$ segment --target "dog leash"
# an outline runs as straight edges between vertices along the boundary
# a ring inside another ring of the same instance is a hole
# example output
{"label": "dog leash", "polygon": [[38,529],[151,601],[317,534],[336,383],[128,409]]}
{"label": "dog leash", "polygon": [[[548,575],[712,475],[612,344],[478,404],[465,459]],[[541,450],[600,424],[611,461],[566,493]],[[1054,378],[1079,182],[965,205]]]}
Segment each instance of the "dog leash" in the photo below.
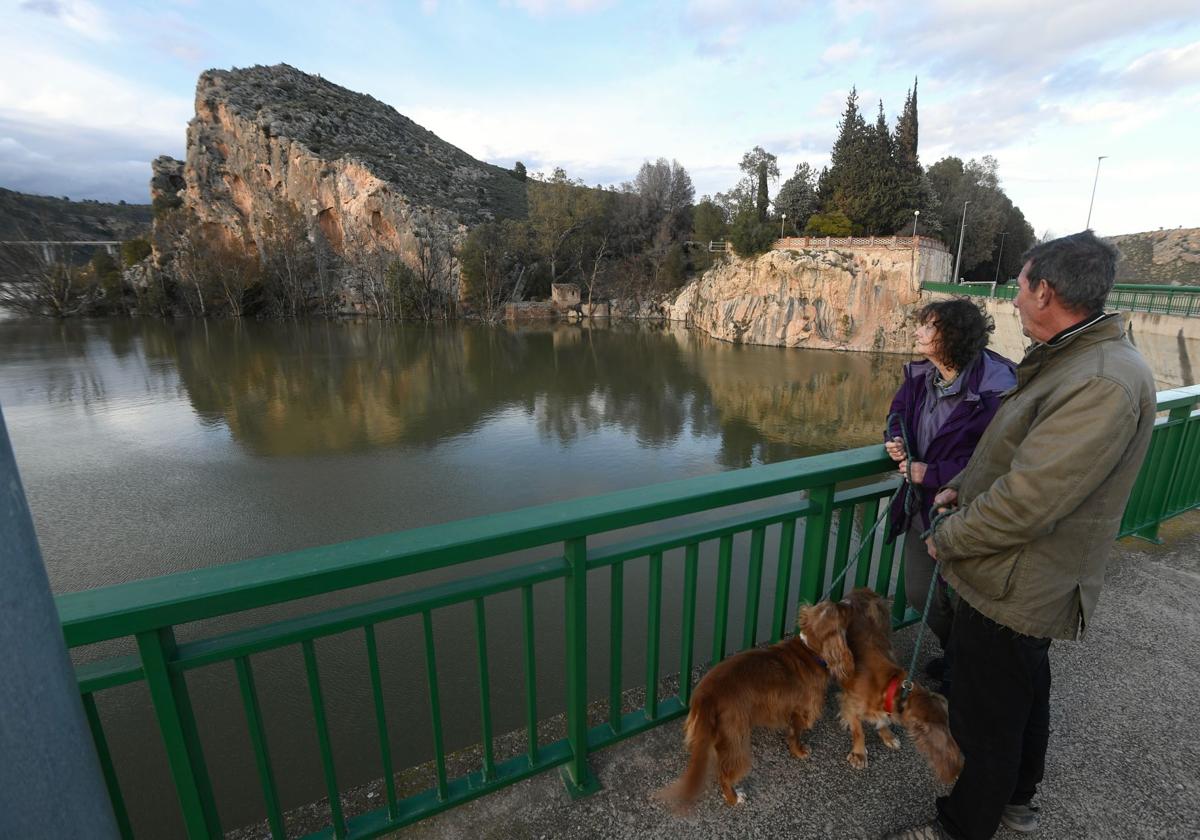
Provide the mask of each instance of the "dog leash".
{"label": "dog leash", "polygon": [[[922,644],[933,594],[940,571],[941,560],[936,560],[931,577],[918,634],[906,679],[901,684],[899,709],[905,703],[914,686],[912,679],[917,663]],[[922,539],[928,539],[942,521],[954,512],[950,510],[944,510],[936,514],[928,529],[922,533]]]}
{"label": "dog leash", "polygon": [[827,589],[818,601],[825,600],[858,562],[862,558],[863,550],[870,544],[869,540],[889,514],[897,493],[905,491],[904,507],[906,516],[911,518],[915,514],[919,501],[919,489],[913,484],[911,472],[912,456],[906,424],[899,412],[891,412],[886,419],[886,433],[890,435],[894,420],[902,439],[906,455],[906,478],[889,499],[882,512],[870,529],[862,536],[858,550],[852,560],[846,566],[831,582]]}

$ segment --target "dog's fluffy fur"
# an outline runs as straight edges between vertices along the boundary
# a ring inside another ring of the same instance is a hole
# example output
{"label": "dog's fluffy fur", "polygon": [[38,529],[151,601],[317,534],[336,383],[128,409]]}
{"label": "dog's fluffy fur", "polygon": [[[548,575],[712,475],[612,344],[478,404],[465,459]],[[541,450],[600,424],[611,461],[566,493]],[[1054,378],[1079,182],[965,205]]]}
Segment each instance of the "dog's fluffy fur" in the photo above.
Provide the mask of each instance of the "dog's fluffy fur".
{"label": "dog's fluffy fur", "polygon": [[847,759],[858,770],[867,767],[867,754],[862,720],[873,723],[885,746],[898,750],[900,743],[888,724],[898,722],[912,737],[938,779],[945,783],[953,782],[962,770],[963,757],[949,730],[947,702],[943,697],[916,684],[900,709],[900,691],[896,692],[892,713],[885,712],[885,693],[893,679],[905,680],[909,675],[896,661],[891,640],[890,608],[887,601],[869,588],[857,588],[843,603],[849,604],[851,617],[847,631],[847,640],[855,665],[853,673],[841,679],[840,717],[842,723],[851,733],[852,747]]}
{"label": "dog's fluffy fur", "polygon": [[800,634],[768,647],[743,651],[715,665],[695,687],[685,727],[685,744],[690,751],[690,761],[680,780],[657,794],[674,805],[677,811],[684,811],[693,803],[708,780],[710,763],[715,759],[720,790],[729,806],[741,801],[733,786],[751,769],[751,729],[757,726],[788,730],[788,750],[798,758],[806,758],[810,751],[800,740],[822,713],[829,676],[845,681],[853,676],[854,663],[847,646],[846,632],[850,616],[849,605],[825,602],[803,608],[800,614]]}

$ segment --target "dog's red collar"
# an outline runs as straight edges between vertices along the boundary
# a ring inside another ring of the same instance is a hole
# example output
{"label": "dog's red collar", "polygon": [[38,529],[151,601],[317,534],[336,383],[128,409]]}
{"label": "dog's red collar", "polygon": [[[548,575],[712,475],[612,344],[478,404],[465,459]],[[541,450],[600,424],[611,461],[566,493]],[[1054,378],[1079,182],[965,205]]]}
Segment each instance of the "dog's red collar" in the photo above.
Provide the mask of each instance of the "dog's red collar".
{"label": "dog's red collar", "polygon": [[884,711],[889,714],[893,713],[896,695],[901,684],[901,675],[896,675],[889,683],[885,690],[883,704]]}

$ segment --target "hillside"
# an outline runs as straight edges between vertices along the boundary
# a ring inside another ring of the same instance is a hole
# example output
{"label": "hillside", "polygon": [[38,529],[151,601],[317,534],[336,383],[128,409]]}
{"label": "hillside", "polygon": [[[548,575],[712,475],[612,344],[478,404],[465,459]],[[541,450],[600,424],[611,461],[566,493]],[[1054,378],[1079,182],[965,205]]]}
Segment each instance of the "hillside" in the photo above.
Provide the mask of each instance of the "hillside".
{"label": "hillside", "polygon": [[151,227],[152,213],[150,205],[69,201],[63,198],[27,194],[0,188],[0,240],[125,240],[147,236]]}
{"label": "hillside", "polygon": [[1200,228],[1177,228],[1107,237],[1107,241],[1116,246],[1121,253],[1122,258],[1118,265],[1117,283],[1200,285]]}

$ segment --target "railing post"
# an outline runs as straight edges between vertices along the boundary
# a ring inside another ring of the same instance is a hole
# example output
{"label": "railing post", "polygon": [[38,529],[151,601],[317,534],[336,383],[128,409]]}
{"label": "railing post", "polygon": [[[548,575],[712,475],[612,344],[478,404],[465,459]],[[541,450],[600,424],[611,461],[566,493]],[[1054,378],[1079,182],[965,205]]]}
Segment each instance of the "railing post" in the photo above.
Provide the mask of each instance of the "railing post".
{"label": "railing post", "polygon": [[805,528],[799,592],[799,601],[801,605],[814,603],[821,597],[833,515],[834,485],[831,484],[811,489],[809,499],[811,512],[805,520]]}
{"label": "railing post", "polygon": [[139,633],[136,638],[148,688],[165,747],[170,769],[182,811],[188,837],[194,840],[201,838],[218,838],[222,836],[210,781],[205,766],[195,720],[183,674],[171,671],[169,663],[176,653],[176,642],[171,627]]}
{"label": "railing post", "polygon": [[577,537],[564,541],[564,556],[570,571],[565,581],[566,623],[567,734],[572,754],[561,775],[569,794],[576,798],[589,795],[600,789],[599,781],[590,773],[587,763],[587,651],[586,537]]}
{"label": "railing post", "polygon": [[1160,463],[1166,466],[1165,474],[1156,480],[1152,475],[1145,491],[1151,494],[1149,508],[1154,518],[1149,524],[1133,533],[1134,535],[1155,543],[1161,543],[1158,534],[1158,526],[1163,521],[1180,469],[1180,451],[1187,428],[1187,422],[1192,410],[1192,405],[1171,409],[1168,415],[1169,427],[1165,430],[1167,438],[1163,443],[1164,450]]}
{"label": "railing post", "polygon": [[0,757],[0,837],[47,837],[118,838],[119,833],[63,636],[32,520],[2,416],[0,412],[0,564],[4,577],[0,590],[0,670]]}

